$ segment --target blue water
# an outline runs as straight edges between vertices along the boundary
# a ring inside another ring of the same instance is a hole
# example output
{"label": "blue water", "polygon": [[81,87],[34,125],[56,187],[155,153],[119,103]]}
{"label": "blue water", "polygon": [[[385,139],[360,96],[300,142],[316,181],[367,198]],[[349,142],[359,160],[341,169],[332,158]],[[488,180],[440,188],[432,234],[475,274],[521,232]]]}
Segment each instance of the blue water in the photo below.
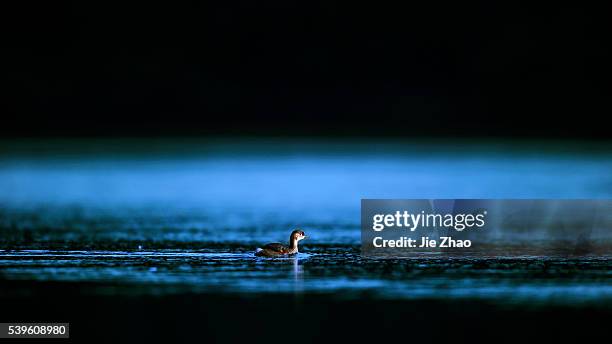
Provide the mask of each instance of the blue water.
{"label": "blue water", "polygon": [[[262,293],[268,292],[368,294],[396,298],[483,298],[506,302],[593,302],[612,299],[612,276],[606,259],[560,260],[543,257],[523,257],[518,260],[445,261],[440,259],[381,261],[363,259],[359,254],[359,207],[361,198],[610,198],[612,194],[612,150],[588,145],[498,142],[339,142],[280,140],[228,140],[187,142],[98,142],[80,141],[3,143],[0,159],[0,278],[7,280],[85,282],[99,284],[98,292],[126,293],[227,292]],[[303,243],[302,256],[286,260],[264,260],[251,255],[256,246],[271,241],[286,241],[291,229],[303,228],[311,238]]]}

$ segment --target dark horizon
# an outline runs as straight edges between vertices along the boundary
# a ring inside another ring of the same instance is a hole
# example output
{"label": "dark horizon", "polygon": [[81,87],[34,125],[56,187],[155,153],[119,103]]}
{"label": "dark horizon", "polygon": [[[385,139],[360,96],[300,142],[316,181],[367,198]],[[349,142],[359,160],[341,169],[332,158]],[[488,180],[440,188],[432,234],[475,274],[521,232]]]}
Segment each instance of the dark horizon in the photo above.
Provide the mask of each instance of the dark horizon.
{"label": "dark horizon", "polygon": [[212,2],[189,6],[123,5],[117,8],[93,3],[18,5],[4,24],[10,33],[3,46],[3,55],[9,59],[5,66],[4,119],[0,132],[3,137],[240,135],[295,136],[487,137],[491,136],[611,139],[605,118],[611,111],[606,27],[606,11],[583,4],[528,5],[487,3],[475,4],[406,4],[400,7],[345,5],[339,2],[299,3],[276,1],[255,5],[248,2]]}

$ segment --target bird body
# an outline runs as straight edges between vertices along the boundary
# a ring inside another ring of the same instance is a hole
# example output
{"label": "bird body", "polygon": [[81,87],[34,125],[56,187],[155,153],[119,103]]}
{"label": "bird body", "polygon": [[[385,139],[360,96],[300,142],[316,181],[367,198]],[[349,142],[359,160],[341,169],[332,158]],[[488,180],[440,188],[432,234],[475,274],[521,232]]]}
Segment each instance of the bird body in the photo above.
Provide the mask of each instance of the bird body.
{"label": "bird body", "polygon": [[303,231],[299,230],[294,230],[291,234],[289,240],[289,244],[290,245],[286,246],[280,243],[270,243],[263,246],[262,248],[258,248],[255,255],[259,257],[279,257],[293,255],[298,253],[298,242],[306,238],[306,236]]}

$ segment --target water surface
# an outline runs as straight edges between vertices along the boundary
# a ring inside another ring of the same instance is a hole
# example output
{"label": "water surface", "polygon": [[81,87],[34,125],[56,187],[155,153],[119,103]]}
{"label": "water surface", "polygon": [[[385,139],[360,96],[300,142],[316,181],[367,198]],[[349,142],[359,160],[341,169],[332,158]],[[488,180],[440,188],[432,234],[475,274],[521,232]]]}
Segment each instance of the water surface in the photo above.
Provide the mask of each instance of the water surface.
{"label": "water surface", "polygon": [[[543,255],[466,258],[417,257],[412,259],[367,259],[360,256],[359,206],[361,198],[610,198],[612,194],[612,149],[590,145],[497,142],[356,142],[262,141],[234,140],[184,142],[178,141],[99,141],[3,142],[0,159],[0,280],[8,281],[80,283],[88,293],[120,295],[171,295],[184,293],[303,294],[329,294],[339,298],[422,299],[477,299],[513,305],[563,304],[600,306],[612,304],[612,272],[608,256],[560,257]],[[286,241],[290,230],[297,227],[304,229],[311,238],[304,242],[299,257],[273,260],[253,257],[252,251],[264,242]],[[18,293],[10,287],[5,293]]]}

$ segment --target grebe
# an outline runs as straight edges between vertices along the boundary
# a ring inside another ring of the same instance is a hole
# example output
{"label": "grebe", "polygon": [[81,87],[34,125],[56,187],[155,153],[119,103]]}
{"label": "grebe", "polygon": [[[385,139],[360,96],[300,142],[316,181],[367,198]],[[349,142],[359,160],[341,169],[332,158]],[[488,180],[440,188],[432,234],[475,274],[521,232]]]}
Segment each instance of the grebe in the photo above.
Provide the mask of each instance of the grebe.
{"label": "grebe", "polygon": [[291,255],[298,253],[298,242],[303,239],[307,238],[305,234],[302,230],[294,230],[291,234],[289,240],[289,247],[285,246],[279,243],[271,243],[267,244],[261,248],[257,248],[255,255],[261,257],[275,257]]}

